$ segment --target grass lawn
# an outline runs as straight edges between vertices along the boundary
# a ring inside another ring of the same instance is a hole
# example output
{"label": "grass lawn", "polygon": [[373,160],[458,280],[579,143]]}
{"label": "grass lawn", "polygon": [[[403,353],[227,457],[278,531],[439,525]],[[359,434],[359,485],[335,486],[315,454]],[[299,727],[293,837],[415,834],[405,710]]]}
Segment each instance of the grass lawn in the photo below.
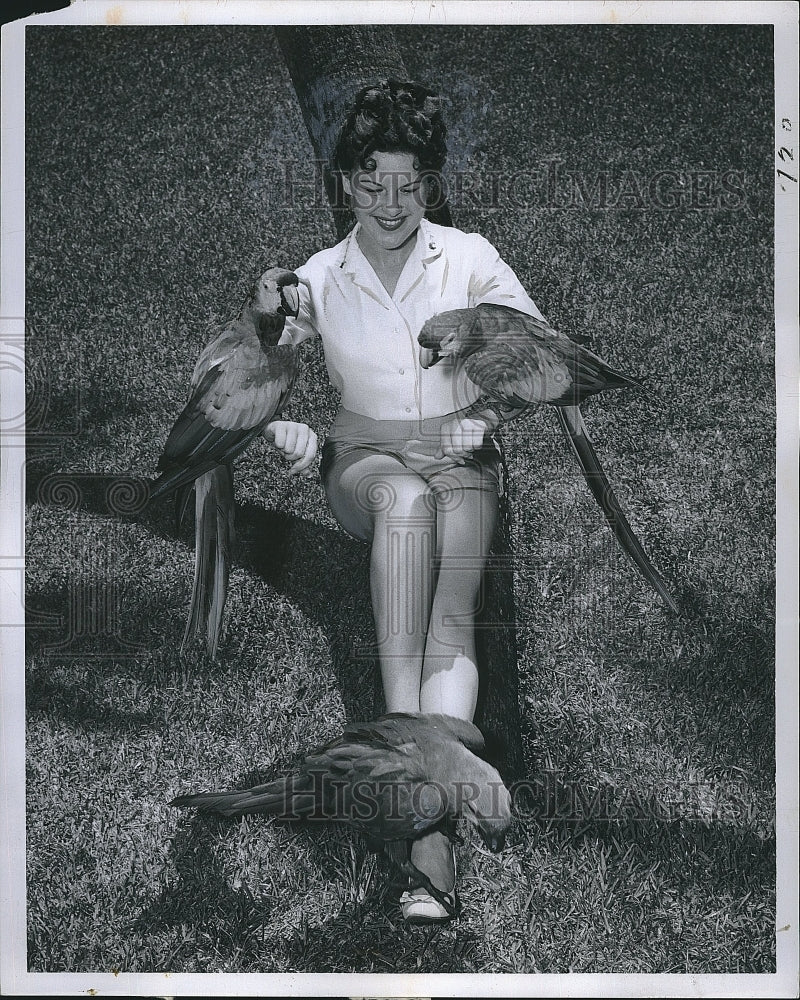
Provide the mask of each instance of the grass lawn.
{"label": "grass lawn", "polygon": [[[27,527],[27,796],[28,958],[30,971],[221,972],[770,972],[775,968],[774,700],[774,396],[772,286],[772,37],[770,27],[450,27],[396,29],[409,71],[450,93],[455,224],[493,241],[551,322],[645,382],[647,393],[612,393],[585,406],[587,424],[630,521],[682,604],[682,618],[673,620],[618,551],[548,410],[508,427],[525,761],[534,794],[517,816],[510,845],[496,857],[471,842],[458,850],[463,918],[438,930],[405,927],[387,864],[346,831],[253,818],[231,821],[178,813],[165,805],[178,792],[253,783],[339,731],[344,719],[372,716],[375,681],[364,549],[336,526],[318,480],[292,481],[265,442],[249,451],[237,469],[237,552],[219,661],[177,655],[191,588],[193,532],[173,537],[169,503],[133,515],[107,490],[119,475],[150,476],[201,346],[268,262],[294,266],[335,239],[329,210],[305,188],[288,204],[286,178],[309,180],[311,149],[271,28],[35,28],[27,30],[27,295],[30,390]],[[288,413],[324,432],[335,409],[318,344],[304,346],[304,373]],[[72,492],[47,476],[72,473]]]}

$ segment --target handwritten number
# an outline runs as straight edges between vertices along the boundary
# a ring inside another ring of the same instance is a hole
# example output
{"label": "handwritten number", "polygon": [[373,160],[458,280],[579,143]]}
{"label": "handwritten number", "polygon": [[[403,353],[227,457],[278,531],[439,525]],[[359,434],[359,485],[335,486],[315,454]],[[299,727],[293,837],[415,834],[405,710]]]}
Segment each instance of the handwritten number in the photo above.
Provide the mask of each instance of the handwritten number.
{"label": "handwritten number", "polygon": [[[778,150],[778,156],[782,163],[794,162],[794,156],[793,149],[782,145]],[[794,183],[798,182],[796,177],[786,171],[776,168],[777,176],[784,178]],[[792,132],[792,123],[791,119],[784,117],[781,121],[781,128],[787,132]],[[780,186],[782,191],[786,191],[785,187],[781,182]]]}

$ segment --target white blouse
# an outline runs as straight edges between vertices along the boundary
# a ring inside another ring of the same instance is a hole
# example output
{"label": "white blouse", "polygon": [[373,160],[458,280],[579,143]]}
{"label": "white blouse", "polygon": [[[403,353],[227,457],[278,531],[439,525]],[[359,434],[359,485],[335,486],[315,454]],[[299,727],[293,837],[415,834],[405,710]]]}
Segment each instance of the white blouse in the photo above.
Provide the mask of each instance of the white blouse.
{"label": "white blouse", "polygon": [[453,365],[445,362],[424,370],[420,365],[417,337],[424,322],[438,312],[490,303],[507,305],[538,318],[542,316],[498,251],[482,236],[421,221],[415,246],[406,262],[392,297],[388,294],[357,243],[358,224],[342,242],[311,257],[298,269],[300,308],[298,318],[287,320],[282,342],[298,343],[317,335],[321,336],[330,383],[340,392],[345,409],[376,419],[409,420],[440,416],[460,409],[475,401],[479,394],[477,387]]}

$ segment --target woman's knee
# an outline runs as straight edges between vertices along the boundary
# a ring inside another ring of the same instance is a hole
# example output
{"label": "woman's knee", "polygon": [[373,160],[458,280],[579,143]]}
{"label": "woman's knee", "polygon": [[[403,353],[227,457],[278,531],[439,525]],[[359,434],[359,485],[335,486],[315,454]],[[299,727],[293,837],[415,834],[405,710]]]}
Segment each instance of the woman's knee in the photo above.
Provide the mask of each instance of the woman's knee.
{"label": "woman's knee", "polygon": [[489,553],[498,523],[499,503],[497,495],[489,491],[465,489],[448,497],[447,502],[439,504],[437,541],[438,553],[443,570],[461,567],[467,575],[471,573],[479,576]]}
{"label": "woman's knee", "polygon": [[376,455],[353,464],[337,476],[329,476],[326,486],[329,502],[336,517],[348,531],[367,540],[372,540],[376,526],[405,523],[410,527],[433,530],[436,520],[436,501],[426,482],[420,477],[397,462]]}
{"label": "woman's knee", "polygon": [[409,527],[417,526],[421,529],[434,529],[436,522],[436,505],[435,498],[422,478],[413,473],[376,478],[365,481],[363,491],[355,498],[362,510],[369,512],[375,524],[404,524]]}

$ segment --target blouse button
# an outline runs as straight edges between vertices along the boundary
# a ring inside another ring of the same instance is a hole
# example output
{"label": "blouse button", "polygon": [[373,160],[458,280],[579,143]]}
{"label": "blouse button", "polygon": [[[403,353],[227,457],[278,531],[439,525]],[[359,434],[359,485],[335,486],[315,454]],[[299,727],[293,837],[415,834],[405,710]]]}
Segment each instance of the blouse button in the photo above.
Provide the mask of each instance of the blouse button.
{"label": "blouse button", "polygon": [[399,374],[403,375],[405,371],[404,367],[399,369]]}
{"label": "blouse button", "polygon": [[411,412],[411,407],[407,406],[405,409],[406,412],[409,413]]}

